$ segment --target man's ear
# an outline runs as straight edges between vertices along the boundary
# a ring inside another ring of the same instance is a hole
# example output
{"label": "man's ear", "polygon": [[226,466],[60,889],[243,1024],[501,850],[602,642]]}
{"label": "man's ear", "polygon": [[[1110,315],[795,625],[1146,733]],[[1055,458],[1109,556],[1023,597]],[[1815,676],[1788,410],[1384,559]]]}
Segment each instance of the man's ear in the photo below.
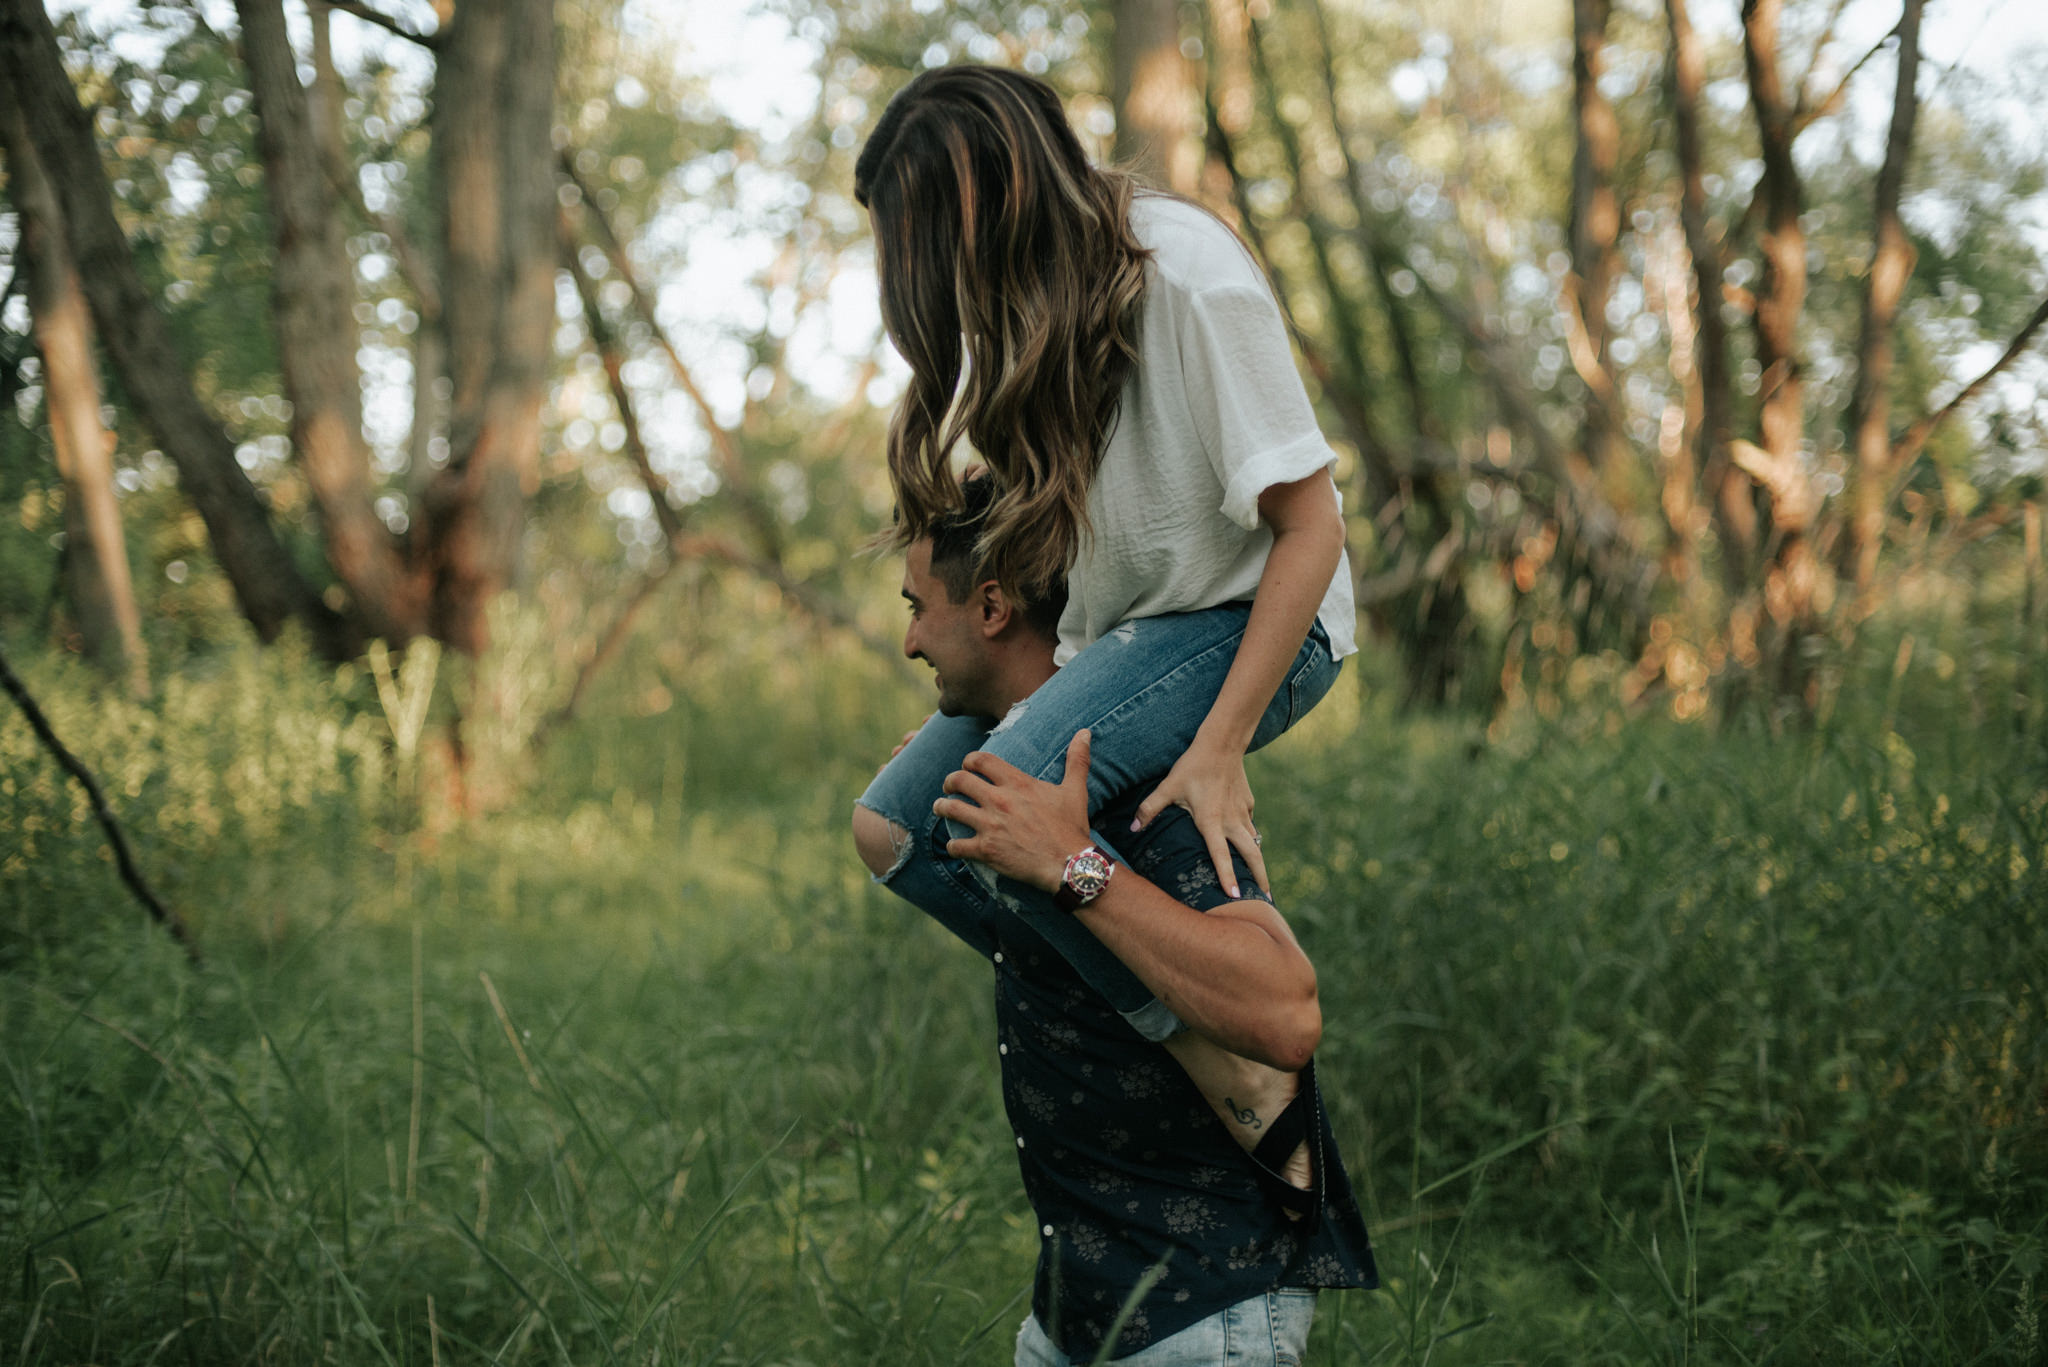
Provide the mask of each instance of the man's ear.
{"label": "man's ear", "polygon": [[1007,629],[1017,614],[996,580],[989,580],[977,586],[975,591],[981,631],[985,638],[992,639]]}

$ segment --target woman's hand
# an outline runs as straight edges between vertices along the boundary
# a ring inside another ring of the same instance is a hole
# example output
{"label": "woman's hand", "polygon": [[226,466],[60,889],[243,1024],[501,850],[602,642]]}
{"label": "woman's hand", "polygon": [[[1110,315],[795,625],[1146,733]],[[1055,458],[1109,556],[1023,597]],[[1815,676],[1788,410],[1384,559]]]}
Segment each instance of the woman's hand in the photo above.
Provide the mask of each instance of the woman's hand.
{"label": "woman's hand", "polygon": [[1220,884],[1234,899],[1240,895],[1229,851],[1233,846],[1250,867],[1261,890],[1271,891],[1252,819],[1253,800],[1242,760],[1268,707],[1273,703],[1317,616],[1322,597],[1343,556],[1344,529],[1335,488],[1327,472],[1318,471],[1299,480],[1273,485],[1258,496],[1259,515],[1275,534],[1239,647],[1217,698],[1197,732],[1193,744],[1138,810],[1139,829],[1171,803],[1190,811],[1216,866]]}
{"label": "woman's hand", "polygon": [[1244,769],[1243,752],[1205,743],[1199,733],[1193,746],[1179,759],[1161,784],[1143,801],[1131,829],[1140,831],[1170,804],[1189,810],[1214,862],[1221,886],[1234,899],[1241,895],[1230,853],[1233,846],[1249,866],[1261,890],[1271,892],[1252,817],[1254,800]]}

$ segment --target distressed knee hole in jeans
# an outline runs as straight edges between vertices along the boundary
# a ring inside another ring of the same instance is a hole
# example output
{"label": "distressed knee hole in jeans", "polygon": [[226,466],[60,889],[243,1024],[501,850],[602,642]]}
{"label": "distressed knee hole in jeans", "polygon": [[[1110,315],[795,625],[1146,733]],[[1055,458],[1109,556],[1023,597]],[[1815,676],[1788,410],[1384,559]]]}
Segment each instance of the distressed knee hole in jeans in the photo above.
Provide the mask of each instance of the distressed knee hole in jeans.
{"label": "distressed knee hole in jeans", "polygon": [[886,884],[900,872],[914,852],[915,842],[909,830],[880,811],[862,802],[856,810],[872,814],[886,832],[888,855],[886,866],[877,871],[876,865],[884,863],[879,857],[879,850],[872,847],[871,840],[863,837],[857,827],[856,836],[864,860],[870,868],[874,882]]}
{"label": "distressed knee hole in jeans", "polygon": [[1009,729],[1025,715],[1029,708],[1030,700],[1026,698],[1018,701],[1011,706],[1003,717],[991,731],[991,735],[1001,734]]}

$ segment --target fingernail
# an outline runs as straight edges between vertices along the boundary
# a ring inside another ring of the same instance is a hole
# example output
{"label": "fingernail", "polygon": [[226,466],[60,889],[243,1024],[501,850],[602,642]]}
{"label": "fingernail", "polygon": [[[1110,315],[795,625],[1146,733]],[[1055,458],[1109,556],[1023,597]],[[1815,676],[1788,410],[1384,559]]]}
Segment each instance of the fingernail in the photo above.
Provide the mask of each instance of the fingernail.
{"label": "fingernail", "polygon": [[1141,822],[1135,818],[1130,822],[1130,831],[1137,832],[1142,829]]}
{"label": "fingernail", "polygon": [[1227,889],[1229,895],[1233,900],[1239,899],[1240,895],[1239,888],[1235,885],[1230,885]]}

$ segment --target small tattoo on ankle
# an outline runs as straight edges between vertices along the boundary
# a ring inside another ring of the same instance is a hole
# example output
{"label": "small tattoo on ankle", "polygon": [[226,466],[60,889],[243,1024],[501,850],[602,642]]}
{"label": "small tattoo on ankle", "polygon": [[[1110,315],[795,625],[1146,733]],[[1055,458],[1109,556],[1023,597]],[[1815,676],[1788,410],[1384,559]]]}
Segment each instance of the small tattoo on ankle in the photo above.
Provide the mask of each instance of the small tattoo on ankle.
{"label": "small tattoo on ankle", "polygon": [[1232,1097],[1227,1096],[1223,1099],[1230,1109],[1237,1123],[1248,1126],[1255,1130],[1262,1128],[1262,1123],[1255,1110],[1248,1107],[1239,1107]]}

